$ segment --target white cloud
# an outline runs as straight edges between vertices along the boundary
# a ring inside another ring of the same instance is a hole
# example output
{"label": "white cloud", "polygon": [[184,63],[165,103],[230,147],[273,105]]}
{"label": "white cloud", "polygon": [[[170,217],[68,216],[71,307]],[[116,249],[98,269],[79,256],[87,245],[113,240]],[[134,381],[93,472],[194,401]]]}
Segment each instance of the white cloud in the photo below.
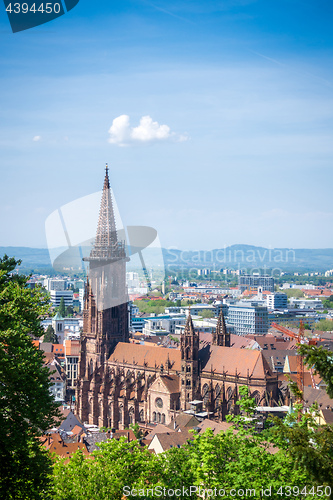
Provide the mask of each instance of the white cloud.
{"label": "white cloud", "polygon": [[170,141],[182,142],[187,140],[188,138],[186,134],[178,135],[170,130],[169,126],[164,124],[160,125],[157,121],[155,121],[148,115],[141,118],[138,127],[130,127],[130,119],[128,115],[121,115],[113,120],[112,125],[108,131],[110,135],[108,142],[120,146],[127,146],[131,144],[148,143],[163,141]]}
{"label": "white cloud", "polygon": [[38,136],[34,136],[33,139],[34,142],[37,142],[41,140],[41,136],[37,135]]}

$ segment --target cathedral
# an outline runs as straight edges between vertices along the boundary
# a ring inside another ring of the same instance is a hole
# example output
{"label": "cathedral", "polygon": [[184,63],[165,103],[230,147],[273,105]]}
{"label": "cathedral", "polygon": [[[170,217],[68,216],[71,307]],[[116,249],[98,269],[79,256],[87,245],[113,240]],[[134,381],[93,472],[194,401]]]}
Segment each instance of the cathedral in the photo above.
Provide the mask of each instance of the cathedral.
{"label": "cathedral", "polygon": [[212,335],[211,342],[201,340],[189,313],[184,331],[181,336],[179,350],[131,343],[129,338],[128,301],[126,282],[126,242],[120,241],[117,233],[108,173],[106,168],[96,237],[89,257],[84,259],[90,264],[86,283],[78,378],[76,388],[76,412],[82,422],[122,430],[132,423],[146,424],[155,423],[169,424],[180,412],[191,410],[217,420],[224,420],[227,413],[237,413],[238,388],[242,385],[248,386],[251,396],[255,398],[258,405],[275,405],[279,398],[278,381],[260,351],[232,348],[222,312],[219,317],[216,330]]}

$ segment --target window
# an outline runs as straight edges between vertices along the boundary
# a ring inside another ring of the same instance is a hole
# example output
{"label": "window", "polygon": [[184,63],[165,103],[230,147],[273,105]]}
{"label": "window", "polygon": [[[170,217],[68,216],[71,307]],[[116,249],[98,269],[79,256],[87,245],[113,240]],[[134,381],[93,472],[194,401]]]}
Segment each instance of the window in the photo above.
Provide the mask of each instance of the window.
{"label": "window", "polygon": [[155,399],[155,406],[158,408],[163,408],[163,401],[162,399],[158,397],[158,398]]}

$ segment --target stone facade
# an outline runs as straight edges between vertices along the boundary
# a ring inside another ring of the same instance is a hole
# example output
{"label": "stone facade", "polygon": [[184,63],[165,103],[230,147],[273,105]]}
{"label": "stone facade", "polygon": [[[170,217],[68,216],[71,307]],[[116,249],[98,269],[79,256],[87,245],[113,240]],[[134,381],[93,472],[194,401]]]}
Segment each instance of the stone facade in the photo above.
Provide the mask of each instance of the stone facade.
{"label": "stone facade", "polygon": [[237,412],[238,387],[246,384],[259,405],[276,404],[279,399],[277,377],[273,375],[268,364],[260,351],[230,348],[230,337],[226,330],[222,310],[211,343],[200,341],[199,334],[195,331],[190,313],[181,340],[180,349],[169,349],[147,345],[140,345],[129,342],[128,323],[128,303],[126,285],[126,265],[125,244],[118,240],[115,224],[107,169],[104,183],[102,201],[95,244],[88,259],[90,268],[85,290],[84,324],[80,350],[79,373],[76,388],[76,412],[83,422],[119,429],[123,429],[136,422],[143,424],[157,422],[168,424],[182,411],[189,409],[193,400],[203,401],[203,410],[218,420],[223,420],[228,412]]}

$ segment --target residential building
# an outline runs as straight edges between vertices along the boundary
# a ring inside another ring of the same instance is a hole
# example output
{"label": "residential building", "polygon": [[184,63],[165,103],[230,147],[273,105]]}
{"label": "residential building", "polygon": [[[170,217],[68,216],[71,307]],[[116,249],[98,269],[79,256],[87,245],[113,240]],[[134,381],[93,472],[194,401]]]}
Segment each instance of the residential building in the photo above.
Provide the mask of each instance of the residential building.
{"label": "residential building", "polygon": [[74,391],[76,382],[78,375],[78,371],[80,348],[80,340],[73,340],[65,339],[64,342],[65,366],[65,370],[67,379],[67,390]]}
{"label": "residential building", "polygon": [[51,384],[50,391],[56,401],[65,401],[66,393],[66,376],[60,364],[54,356],[47,364],[50,371],[50,375],[49,376]]}

